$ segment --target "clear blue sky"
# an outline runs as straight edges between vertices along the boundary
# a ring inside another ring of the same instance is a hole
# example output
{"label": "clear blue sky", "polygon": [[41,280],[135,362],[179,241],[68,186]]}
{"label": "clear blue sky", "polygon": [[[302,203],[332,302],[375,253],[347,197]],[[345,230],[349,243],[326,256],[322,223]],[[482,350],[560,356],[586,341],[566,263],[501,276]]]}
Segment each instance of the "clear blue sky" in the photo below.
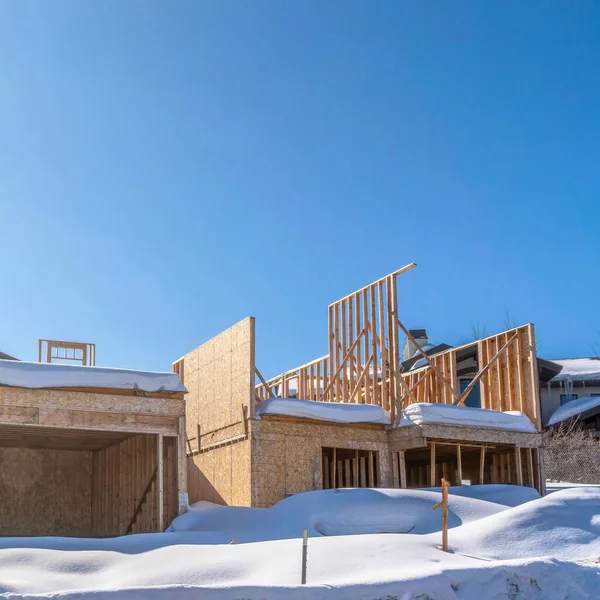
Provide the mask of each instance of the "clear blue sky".
{"label": "clear blue sky", "polygon": [[268,376],[327,353],[327,304],[412,260],[420,266],[400,279],[400,314],[410,327],[426,327],[433,342],[468,342],[474,322],[491,332],[503,330],[506,310],[516,322],[535,322],[542,357],[590,355],[600,333],[600,4],[593,2],[482,2],[322,1],[25,1],[0,2],[0,350],[34,360],[38,337],[95,341],[99,364],[168,371],[173,360],[249,314],[257,318],[257,365]]}

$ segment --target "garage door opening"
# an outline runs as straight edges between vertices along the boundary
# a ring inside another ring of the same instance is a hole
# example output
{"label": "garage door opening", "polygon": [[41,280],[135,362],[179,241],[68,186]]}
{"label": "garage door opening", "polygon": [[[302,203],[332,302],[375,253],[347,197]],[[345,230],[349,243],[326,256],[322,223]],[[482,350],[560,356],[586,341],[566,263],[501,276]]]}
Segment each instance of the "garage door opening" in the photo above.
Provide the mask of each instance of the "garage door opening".
{"label": "garage door opening", "polygon": [[0,433],[0,536],[43,536],[111,537],[131,533],[155,532],[164,529],[178,513],[177,480],[177,438],[158,434],[134,434],[126,432],[1,425]]}

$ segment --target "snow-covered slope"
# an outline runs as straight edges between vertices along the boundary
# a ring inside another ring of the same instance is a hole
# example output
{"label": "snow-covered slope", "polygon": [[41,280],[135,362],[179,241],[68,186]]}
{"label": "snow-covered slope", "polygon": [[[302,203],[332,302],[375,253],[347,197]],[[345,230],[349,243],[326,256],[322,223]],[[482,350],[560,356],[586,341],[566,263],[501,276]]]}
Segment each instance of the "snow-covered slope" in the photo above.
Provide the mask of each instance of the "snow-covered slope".
{"label": "snow-covered slope", "polygon": [[138,390],[149,392],[187,392],[181,381],[176,373],[142,371],[114,368],[68,365],[6,360],[0,360],[0,385],[33,389],[78,387],[87,388]]}
{"label": "snow-covered slope", "polygon": [[480,557],[502,559],[510,557],[516,558],[549,556],[566,560],[600,557],[600,489],[592,487],[560,490],[544,497],[458,528],[452,532],[450,546],[458,552],[473,553]]}

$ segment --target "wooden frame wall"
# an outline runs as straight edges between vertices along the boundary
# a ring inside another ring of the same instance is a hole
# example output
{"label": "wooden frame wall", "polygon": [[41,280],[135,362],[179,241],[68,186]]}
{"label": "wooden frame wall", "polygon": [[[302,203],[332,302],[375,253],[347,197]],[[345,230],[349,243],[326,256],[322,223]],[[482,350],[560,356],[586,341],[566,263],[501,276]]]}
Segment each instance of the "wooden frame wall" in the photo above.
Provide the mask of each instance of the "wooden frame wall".
{"label": "wooden frame wall", "polygon": [[394,488],[416,488],[439,487],[442,477],[456,486],[467,478],[472,485],[491,484],[507,484],[525,486],[535,488],[542,494],[544,493],[537,463],[539,452],[538,448],[512,446],[504,444],[489,444],[473,442],[460,442],[444,440],[430,440],[425,448],[394,453],[392,457]]}
{"label": "wooden frame wall", "polygon": [[[431,357],[431,361],[452,384],[457,389],[456,363],[458,353],[470,346],[477,347],[478,367],[480,374],[481,408],[499,411],[519,411],[526,414],[539,431],[541,430],[537,368],[534,331],[533,324],[527,324],[461,347],[451,349]],[[413,394],[414,398],[404,395],[402,399],[403,408],[413,402],[430,402],[450,404],[457,403],[448,390],[440,381],[431,367],[427,366],[402,375]]]}
{"label": "wooden frame wall", "polygon": [[38,362],[52,363],[58,361],[68,361],[77,363],[83,366],[94,366],[96,361],[95,344],[91,343],[40,339],[38,343]]}

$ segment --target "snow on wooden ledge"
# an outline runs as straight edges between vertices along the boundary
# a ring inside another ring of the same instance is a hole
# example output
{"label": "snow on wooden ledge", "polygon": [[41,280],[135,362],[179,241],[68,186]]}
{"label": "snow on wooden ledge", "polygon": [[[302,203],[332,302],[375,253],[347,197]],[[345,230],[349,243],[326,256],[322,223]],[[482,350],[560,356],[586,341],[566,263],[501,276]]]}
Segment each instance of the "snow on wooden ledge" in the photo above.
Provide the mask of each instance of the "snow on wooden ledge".
{"label": "snow on wooden ledge", "polygon": [[414,403],[403,410],[403,415],[399,426],[438,424],[444,425],[465,426],[524,432],[536,432],[535,427],[524,413],[514,411],[500,412],[487,409],[431,403]]}
{"label": "snow on wooden ledge", "polygon": [[148,392],[174,392],[183,393],[187,391],[176,373],[154,372],[102,367],[81,366],[6,360],[0,360],[0,385],[33,389],[56,388],[91,388],[125,390],[138,390]]}
{"label": "snow on wooden ledge", "polygon": [[390,424],[390,414],[377,405],[355,404],[322,402],[287,398],[271,398],[256,404],[256,416],[267,415],[289,416],[330,422],[350,424],[355,423]]}

